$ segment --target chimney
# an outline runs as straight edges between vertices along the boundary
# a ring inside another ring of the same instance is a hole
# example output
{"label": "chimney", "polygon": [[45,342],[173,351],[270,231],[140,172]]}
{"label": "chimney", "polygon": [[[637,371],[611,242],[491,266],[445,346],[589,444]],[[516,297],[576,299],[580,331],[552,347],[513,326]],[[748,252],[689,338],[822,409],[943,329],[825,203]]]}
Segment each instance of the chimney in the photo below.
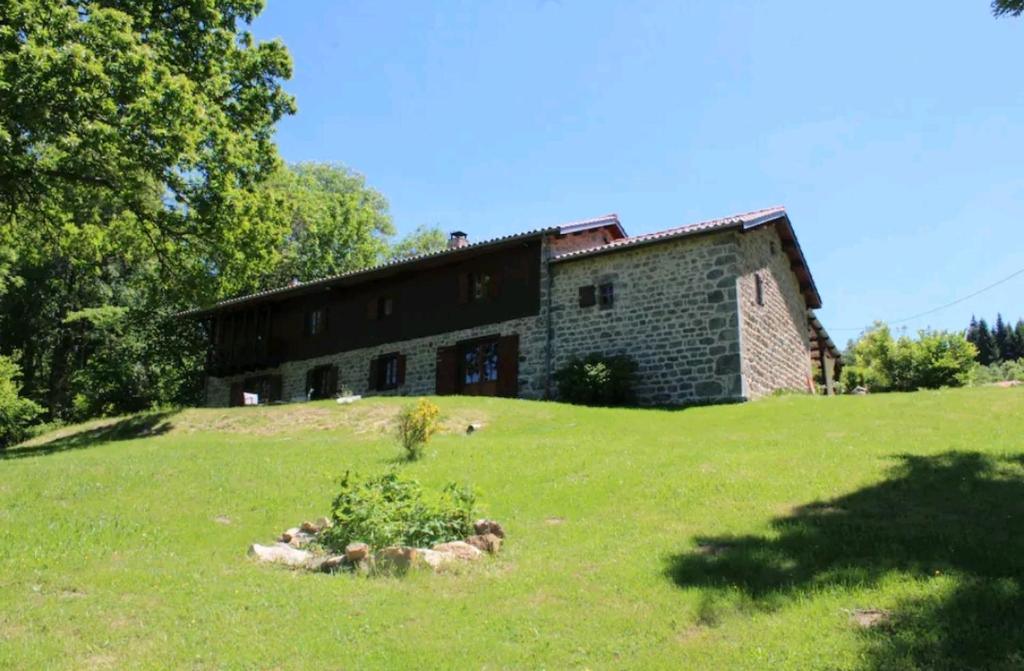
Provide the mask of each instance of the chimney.
{"label": "chimney", "polygon": [[454,231],[450,233],[450,237],[447,246],[449,250],[458,249],[465,247],[469,244],[467,233],[460,231]]}

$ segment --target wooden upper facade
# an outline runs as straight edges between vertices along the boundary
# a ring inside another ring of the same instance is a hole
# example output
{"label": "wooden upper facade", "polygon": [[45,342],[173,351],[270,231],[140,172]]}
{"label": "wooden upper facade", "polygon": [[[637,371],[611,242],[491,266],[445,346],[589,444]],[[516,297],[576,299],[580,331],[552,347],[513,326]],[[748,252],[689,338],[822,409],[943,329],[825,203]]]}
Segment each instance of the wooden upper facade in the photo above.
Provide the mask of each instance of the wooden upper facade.
{"label": "wooden upper facade", "polygon": [[300,360],[536,315],[539,311],[543,237],[565,238],[601,229],[608,241],[625,236],[616,218],[612,215],[586,222],[532,232],[454,249],[337,277],[225,301],[209,309],[188,313],[203,320],[210,342],[207,360],[207,374],[221,378],[278,366],[287,361]]}

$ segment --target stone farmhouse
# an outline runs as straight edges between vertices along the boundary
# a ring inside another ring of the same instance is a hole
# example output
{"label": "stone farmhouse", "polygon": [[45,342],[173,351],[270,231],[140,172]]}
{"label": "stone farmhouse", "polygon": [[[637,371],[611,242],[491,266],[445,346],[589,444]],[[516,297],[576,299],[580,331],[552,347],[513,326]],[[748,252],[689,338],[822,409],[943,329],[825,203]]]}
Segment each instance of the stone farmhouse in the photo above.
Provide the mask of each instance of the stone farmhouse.
{"label": "stone farmhouse", "polygon": [[211,307],[185,313],[202,321],[209,338],[206,401],[209,406],[240,405],[246,392],[267,403],[332,397],[342,391],[364,395],[492,395],[536,399],[557,397],[553,373],[573,359],[593,353],[629,355],[639,364],[635,389],[639,404],[669,405],[754,399],[779,390],[830,393],[839,361],[838,352],[812,311],[822,302],[785,209],[771,208],[642,235],[628,237],[616,214],[472,243],[463,232],[452,233],[447,250],[383,264],[372,268],[226,300]]}

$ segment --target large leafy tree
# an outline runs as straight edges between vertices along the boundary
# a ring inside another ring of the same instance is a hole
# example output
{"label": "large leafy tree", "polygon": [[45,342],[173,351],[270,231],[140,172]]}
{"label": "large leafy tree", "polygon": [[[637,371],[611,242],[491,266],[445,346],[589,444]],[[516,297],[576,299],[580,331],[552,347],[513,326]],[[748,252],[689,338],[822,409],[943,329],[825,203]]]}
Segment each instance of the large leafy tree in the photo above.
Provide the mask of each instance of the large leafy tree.
{"label": "large leafy tree", "polygon": [[245,28],[262,9],[262,0],[7,0],[0,15],[0,215],[7,224],[27,218],[56,238],[72,227],[95,239],[118,227],[162,257],[170,257],[170,245],[183,242],[227,250],[248,237],[247,226],[237,226],[238,214],[252,208],[251,189],[273,171],[278,161],[272,137],[274,122],[294,111],[294,102],[280,84],[291,75],[290,57],[281,42],[256,42]]}

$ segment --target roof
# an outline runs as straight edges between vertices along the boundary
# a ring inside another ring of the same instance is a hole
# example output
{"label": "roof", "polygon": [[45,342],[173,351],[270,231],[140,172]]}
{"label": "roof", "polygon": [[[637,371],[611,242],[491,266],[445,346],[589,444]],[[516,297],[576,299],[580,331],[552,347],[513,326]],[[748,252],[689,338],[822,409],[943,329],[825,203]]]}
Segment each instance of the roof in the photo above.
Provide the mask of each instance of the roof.
{"label": "roof", "polygon": [[363,269],[338,274],[306,282],[297,282],[284,286],[229,298],[205,308],[196,308],[178,313],[180,317],[197,316],[221,309],[241,305],[271,297],[278,298],[300,294],[335,284],[370,280],[382,275],[416,268],[420,265],[448,257],[471,256],[477,251],[510,243],[553,234],[564,235],[608,226],[614,229],[621,240],[626,234],[616,214],[610,213],[599,217],[493,238],[469,244],[459,248],[442,250],[389,261]]}
{"label": "roof", "polygon": [[672,228],[648,234],[626,237],[598,246],[568,252],[552,257],[554,262],[566,261],[633,248],[638,246],[663,242],[680,238],[728,230],[745,231],[771,224],[778,225],[783,248],[790,258],[791,265],[800,283],[808,308],[821,308],[821,299],[784,207],[778,206]]}

